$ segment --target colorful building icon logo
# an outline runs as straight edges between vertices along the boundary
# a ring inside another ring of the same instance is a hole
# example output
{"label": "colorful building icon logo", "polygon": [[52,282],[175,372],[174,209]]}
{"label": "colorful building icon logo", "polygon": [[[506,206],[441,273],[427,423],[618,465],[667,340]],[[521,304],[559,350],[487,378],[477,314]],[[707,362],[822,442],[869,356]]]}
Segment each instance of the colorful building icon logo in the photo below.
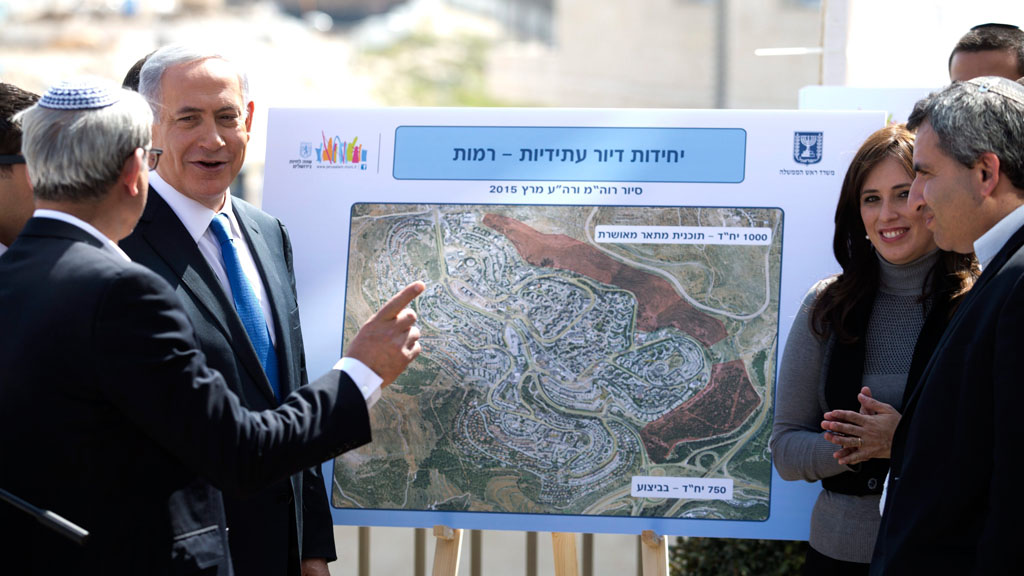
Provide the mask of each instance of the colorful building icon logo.
{"label": "colorful building icon logo", "polygon": [[358,137],[353,138],[350,142],[344,141],[337,135],[332,138],[327,138],[326,133],[322,131],[322,141],[320,146],[316,148],[317,164],[324,163],[335,165],[354,164],[363,164],[367,162],[368,153],[362,144],[358,144]]}

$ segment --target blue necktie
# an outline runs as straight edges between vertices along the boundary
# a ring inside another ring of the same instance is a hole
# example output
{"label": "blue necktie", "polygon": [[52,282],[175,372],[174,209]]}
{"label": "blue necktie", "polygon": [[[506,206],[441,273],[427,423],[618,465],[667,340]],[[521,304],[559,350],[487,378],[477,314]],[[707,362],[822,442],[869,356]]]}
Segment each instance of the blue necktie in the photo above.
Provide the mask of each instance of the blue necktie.
{"label": "blue necktie", "polygon": [[227,215],[221,212],[212,221],[210,226],[220,244],[226,272],[230,285],[235,307],[265,372],[275,396],[280,401],[280,395],[276,354],[271,341],[269,331],[261,306],[249,281],[242,269],[234,241],[228,231],[229,223]]}

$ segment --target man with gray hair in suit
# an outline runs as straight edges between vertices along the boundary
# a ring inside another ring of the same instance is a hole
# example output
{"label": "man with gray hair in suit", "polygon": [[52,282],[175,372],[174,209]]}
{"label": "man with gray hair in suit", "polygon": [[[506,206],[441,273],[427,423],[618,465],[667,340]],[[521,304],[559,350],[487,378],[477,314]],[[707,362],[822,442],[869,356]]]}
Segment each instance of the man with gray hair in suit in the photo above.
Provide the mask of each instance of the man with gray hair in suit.
{"label": "man with gray hair in suit", "polygon": [[957,309],[905,407],[893,439],[889,488],[871,565],[871,574],[1008,574],[1020,571],[1016,552],[1024,506],[1016,481],[1019,475],[1018,408],[1024,404],[1020,354],[1024,346],[1024,178],[1024,86],[1001,77],[987,76],[955,83],[916,103],[907,126],[918,131],[913,156],[915,174],[907,202],[921,213],[939,248],[977,255],[983,273]]}
{"label": "man with gray hair in suit", "polygon": [[[164,279],[129,259],[116,243],[131,233],[146,205],[150,171],[161,165],[161,150],[152,146],[150,106],[137,94],[88,79],[53,86],[36,105],[18,115],[24,126],[23,148],[38,208],[0,262],[0,488],[36,506],[54,512],[90,532],[84,547],[59,538],[16,509],[0,505],[0,574],[82,575],[197,574],[232,575],[222,493],[238,498],[257,493],[294,473],[370,441],[369,419],[364,395],[346,372],[337,369],[286,395],[273,408],[258,412],[245,409],[219,373],[209,368],[180,299]],[[425,287],[416,281],[385,304],[348,344],[347,355],[378,375],[386,387],[420,353],[415,313],[406,307]]]}
{"label": "man with gray hair in suit", "polygon": [[[185,45],[164,46],[148,56],[139,74],[139,92],[154,109],[153,145],[164,149],[164,158],[150,177],[151,197],[136,230],[120,244],[133,260],[148,267],[169,282],[183,302],[196,331],[197,340],[210,366],[219,371],[246,407],[256,410],[270,409],[308,382],[289,234],[281,221],[230,193],[230,187],[243,167],[255,109],[246,72],[222,53]],[[328,576],[327,562],[336,558],[332,521],[324,478],[319,466],[313,466],[246,498],[225,497],[233,561],[241,573],[301,576]],[[335,366],[353,378],[369,407],[380,396],[380,376],[353,358],[344,358]]]}

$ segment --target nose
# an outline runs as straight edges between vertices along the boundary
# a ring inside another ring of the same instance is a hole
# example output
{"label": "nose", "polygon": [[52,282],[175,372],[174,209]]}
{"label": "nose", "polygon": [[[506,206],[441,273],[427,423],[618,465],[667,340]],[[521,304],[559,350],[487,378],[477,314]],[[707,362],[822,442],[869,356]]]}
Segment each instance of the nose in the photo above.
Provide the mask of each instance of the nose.
{"label": "nose", "polygon": [[881,202],[882,206],[879,215],[879,219],[882,221],[889,221],[895,219],[898,215],[896,208],[894,204],[894,200],[886,196]]}
{"label": "nose", "polygon": [[216,122],[206,122],[203,127],[203,131],[198,142],[203,149],[210,150],[217,150],[225,145],[225,140],[220,133],[220,130]]}
{"label": "nose", "polygon": [[911,186],[908,197],[908,205],[911,210],[915,212],[921,211],[926,204],[923,195],[923,184],[920,183],[919,178],[915,177],[911,184]]}

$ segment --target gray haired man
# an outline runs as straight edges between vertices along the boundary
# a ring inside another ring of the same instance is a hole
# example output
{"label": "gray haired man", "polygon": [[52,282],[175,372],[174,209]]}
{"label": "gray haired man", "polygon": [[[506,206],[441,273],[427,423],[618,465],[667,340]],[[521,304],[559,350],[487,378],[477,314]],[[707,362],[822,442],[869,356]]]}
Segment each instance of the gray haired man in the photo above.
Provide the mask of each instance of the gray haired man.
{"label": "gray haired man", "polygon": [[1024,404],[1024,388],[1021,384],[1024,314],[1024,86],[1004,78],[989,76],[955,83],[917,103],[907,125],[918,132],[913,156],[916,175],[910,191],[909,204],[921,210],[939,248],[964,253],[974,251],[982,266],[982,275],[958,308],[904,410],[894,437],[888,495],[871,565],[871,574],[987,574],[1020,573],[1017,550],[1024,507],[1016,482],[1019,477],[1018,408]]}
{"label": "gray haired man", "polygon": [[[218,373],[208,368],[180,299],[162,278],[129,260],[115,243],[132,232],[147,201],[149,171],[159,165],[160,151],[151,147],[151,110],[138,94],[88,80],[60,84],[48,90],[37,104],[19,115],[24,129],[23,147],[38,208],[0,262],[0,484],[7,492],[64,517],[91,532],[84,547],[60,539],[19,510],[0,507],[0,573],[65,575],[232,574],[221,490],[236,496],[252,493],[295,472],[370,440],[369,420],[363,395],[344,372],[336,369],[283,398],[277,408],[260,412],[246,411]],[[359,331],[347,352],[382,376],[387,385],[420,353],[414,313],[404,307],[424,289],[417,281],[395,296]]]}
{"label": "gray haired man", "polygon": [[[162,162],[150,177],[150,200],[135,232],[120,244],[131,257],[169,282],[183,301],[208,364],[223,374],[226,382],[250,410],[270,409],[308,381],[290,237],[282,221],[231,194],[229,188],[243,168],[255,108],[245,71],[222,54],[186,45],[169,45],[149,55],[140,71],[139,90],[154,110],[153,144],[165,150]],[[318,464],[244,498],[225,495],[225,509],[231,533],[231,557],[241,573],[299,576],[328,576],[327,562],[336,558],[332,521],[324,478]],[[378,399],[382,374],[344,358],[337,367],[348,374],[363,393],[367,407]],[[229,244],[238,256],[224,251]]]}

